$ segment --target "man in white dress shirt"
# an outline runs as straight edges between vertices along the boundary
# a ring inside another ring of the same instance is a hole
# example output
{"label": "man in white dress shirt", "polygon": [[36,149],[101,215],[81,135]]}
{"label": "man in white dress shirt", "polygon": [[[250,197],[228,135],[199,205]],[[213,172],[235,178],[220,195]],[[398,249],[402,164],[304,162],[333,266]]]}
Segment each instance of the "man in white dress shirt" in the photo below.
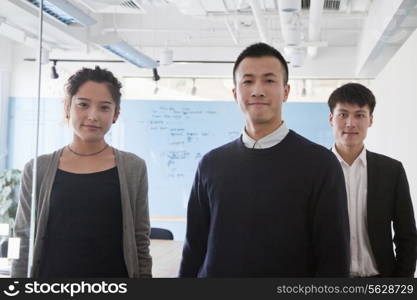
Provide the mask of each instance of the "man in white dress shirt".
{"label": "man in white dress shirt", "polygon": [[[416,265],[417,247],[417,237],[411,197],[405,172],[401,163],[391,158],[365,150],[364,142],[368,128],[373,124],[373,111],[376,103],[375,98],[371,91],[364,86],[356,83],[348,83],[335,90],[329,97],[330,121],[336,141],[332,149],[341,164],[344,173],[347,194],[350,228],[351,262],[350,271],[351,277],[413,277]],[[392,237],[391,223],[394,229],[394,237]],[[393,241],[395,246],[395,255],[393,249]]]}

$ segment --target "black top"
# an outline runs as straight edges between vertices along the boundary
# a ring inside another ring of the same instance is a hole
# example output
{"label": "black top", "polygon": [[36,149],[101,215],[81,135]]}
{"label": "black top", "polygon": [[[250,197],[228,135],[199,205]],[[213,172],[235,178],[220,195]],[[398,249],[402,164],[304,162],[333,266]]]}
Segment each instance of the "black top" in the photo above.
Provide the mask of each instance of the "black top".
{"label": "black top", "polygon": [[122,234],[123,230],[120,188],[117,167],[108,170],[87,174],[75,174],[58,169],[51,192],[49,215],[45,239],[45,247],[40,264],[39,277],[128,277],[127,271],[123,255]]}
{"label": "black top", "polygon": [[240,138],[206,154],[200,162],[192,189],[188,206],[187,221],[187,231],[180,271],[181,277],[281,277],[348,276],[350,260],[349,255],[349,230],[346,195],[343,173],[340,165],[333,153],[291,131],[278,145],[265,149],[247,149]]}

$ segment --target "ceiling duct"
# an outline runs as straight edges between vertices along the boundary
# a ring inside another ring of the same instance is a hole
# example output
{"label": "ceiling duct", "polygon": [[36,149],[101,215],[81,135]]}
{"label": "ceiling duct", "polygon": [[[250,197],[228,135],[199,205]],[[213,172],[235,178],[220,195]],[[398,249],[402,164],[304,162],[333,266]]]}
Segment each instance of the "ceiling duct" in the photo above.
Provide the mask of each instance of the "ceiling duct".
{"label": "ceiling duct", "polygon": [[289,1],[285,0],[278,0],[278,6],[280,18],[281,28],[282,35],[286,46],[298,46],[301,42],[301,25],[299,12],[301,8],[301,0],[293,0]]}
{"label": "ceiling duct", "polygon": [[[321,38],[321,27],[324,3],[324,0],[312,0],[311,4],[309,11],[309,19],[308,36],[309,42],[320,42]],[[318,46],[309,46],[307,49],[309,56],[313,58],[317,56],[318,50]]]}
{"label": "ceiling duct", "polygon": [[279,0],[278,2],[279,8],[281,11],[289,13],[301,11],[301,1],[299,0]]}

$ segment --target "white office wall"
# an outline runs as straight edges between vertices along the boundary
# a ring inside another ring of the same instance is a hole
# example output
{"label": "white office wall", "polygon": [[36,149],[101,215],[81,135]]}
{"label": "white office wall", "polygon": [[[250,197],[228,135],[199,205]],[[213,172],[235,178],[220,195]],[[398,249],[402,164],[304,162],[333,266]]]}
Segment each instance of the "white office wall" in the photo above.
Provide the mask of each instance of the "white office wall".
{"label": "white office wall", "polygon": [[12,67],[13,55],[14,44],[11,40],[4,38],[0,36],[0,170],[6,167],[5,166],[7,151],[7,139],[8,107],[10,87],[10,76]]}
{"label": "white office wall", "polygon": [[409,181],[414,207],[415,215],[417,211],[417,97],[417,30],[402,47],[377,77],[371,83],[371,87],[376,97],[377,103],[374,115],[374,123],[368,134],[367,146],[370,150],[390,156],[401,161],[405,168]]}

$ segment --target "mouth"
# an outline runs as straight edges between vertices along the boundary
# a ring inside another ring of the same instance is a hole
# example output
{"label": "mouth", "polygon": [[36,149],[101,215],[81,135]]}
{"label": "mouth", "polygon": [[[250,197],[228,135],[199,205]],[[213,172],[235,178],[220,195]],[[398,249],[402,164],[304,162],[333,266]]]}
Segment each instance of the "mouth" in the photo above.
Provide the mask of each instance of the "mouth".
{"label": "mouth", "polygon": [[92,125],[84,125],[84,124],[80,126],[85,127],[91,129],[100,129],[100,127]]}
{"label": "mouth", "polygon": [[343,132],[343,134],[348,135],[358,135],[358,132]]}
{"label": "mouth", "polygon": [[248,103],[249,106],[267,106],[270,104],[266,103],[259,102],[255,102],[253,103]]}

